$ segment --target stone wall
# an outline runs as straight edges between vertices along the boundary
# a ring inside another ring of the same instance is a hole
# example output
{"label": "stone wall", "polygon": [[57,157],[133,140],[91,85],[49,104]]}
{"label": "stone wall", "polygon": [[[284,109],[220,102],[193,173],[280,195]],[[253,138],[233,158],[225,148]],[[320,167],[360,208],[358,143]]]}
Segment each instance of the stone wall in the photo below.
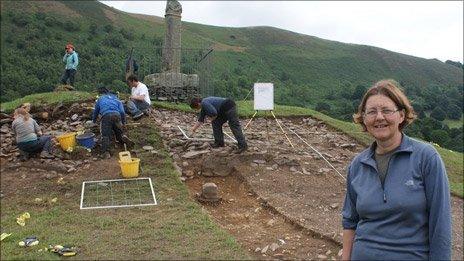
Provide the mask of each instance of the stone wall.
{"label": "stone wall", "polygon": [[172,101],[186,101],[191,98],[199,95],[199,78],[197,74],[187,74],[168,72],[162,73],[157,73],[149,75],[144,78],[144,83],[148,86],[152,93],[153,97],[159,100]]}

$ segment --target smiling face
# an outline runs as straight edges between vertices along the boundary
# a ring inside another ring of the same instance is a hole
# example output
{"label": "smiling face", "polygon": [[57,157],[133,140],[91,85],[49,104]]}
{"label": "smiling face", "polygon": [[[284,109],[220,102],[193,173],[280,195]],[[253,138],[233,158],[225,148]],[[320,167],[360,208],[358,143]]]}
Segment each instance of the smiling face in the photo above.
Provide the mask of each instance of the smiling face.
{"label": "smiling face", "polygon": [[[399,109],[396,105],[391,99],[386,96],[379,94],[368,97],[364,110],[363,122],[366,127],[367,131],[378,141],[387,141],[396,137],[401,136],[401,132],[398,126],[404,121],[405,115],[403,110],[397,110]],[[389,115],[380,112],[382,111],[387,112],[394,112]],[[373,113],[371,111],[377,111],[376,115],[368,115]]]}

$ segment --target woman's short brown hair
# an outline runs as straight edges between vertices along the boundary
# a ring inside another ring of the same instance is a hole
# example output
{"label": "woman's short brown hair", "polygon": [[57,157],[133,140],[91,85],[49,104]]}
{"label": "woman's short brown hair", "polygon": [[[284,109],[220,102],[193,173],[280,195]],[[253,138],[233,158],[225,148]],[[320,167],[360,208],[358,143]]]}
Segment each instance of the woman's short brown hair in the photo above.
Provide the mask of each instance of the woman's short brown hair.
{"label": "woman's short brown hair", "polygon": [[368,98],[374,95],[383,95],[391,99],[395,104],[399,110],[403,110],[405,114],[405,119],[399,126],[400,132],[405,127],[414,121],[416,114],[408,99],[403,92],[399,84],[395,80],[389,79],[376,82],[371,88],[367,90],[362,99],[357,112],[353,116],[354,122],[362,125],[364,131],[367,131],[366,127],[363,121],[363,115],[365,108],[366,102]]}

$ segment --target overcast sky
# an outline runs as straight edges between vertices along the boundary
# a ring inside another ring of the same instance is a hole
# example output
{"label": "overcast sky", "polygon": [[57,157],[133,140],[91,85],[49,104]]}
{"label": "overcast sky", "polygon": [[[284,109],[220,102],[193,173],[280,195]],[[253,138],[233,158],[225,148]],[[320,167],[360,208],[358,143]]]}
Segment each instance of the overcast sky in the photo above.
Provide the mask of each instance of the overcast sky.
{"label": "overcast sky", "polygon": [[[219,26],[235,27],[256,26],[266,25],[340,42],[370,45],[387,49],[393,51],[425,58],[436,58],[443,61],[448,60],[463,62],[463,1],[404,1],[380,2],[376,1],[368,2],[364,1],[352,2],[327,1],[323,2],[314,1],[179,1],[183,7],[182,20],[190,22]],[[166,1],[100,1],[105,4],[127,12],[154,15],[164,17]]]}

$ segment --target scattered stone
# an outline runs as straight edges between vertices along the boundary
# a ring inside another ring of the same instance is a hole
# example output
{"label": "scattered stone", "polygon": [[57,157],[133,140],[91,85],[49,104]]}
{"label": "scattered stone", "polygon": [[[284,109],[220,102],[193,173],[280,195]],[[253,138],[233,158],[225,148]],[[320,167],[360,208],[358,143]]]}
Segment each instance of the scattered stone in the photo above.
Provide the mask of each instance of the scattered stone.
{"label": "scattered stone", "polygon": [[338,203],[334,203],[329,206],[333,209],[337,209],[339,206],[339,204]]}
{"label": "scattered stone", "polygon": [[204,150],[200,151],[189,151],[183,155],[182,154],[182,158],[187,159],[192,159],[202,155],[210,152],[210,150]]}
{"label": "scattered stone", "polygon": [[142,150],[148,151],[152,151],[154,148],[151,146],[147,145],[142,147],[144,149]]}
{"label": "scattered stone", "polygon": [[305,170],[307,169],[303,167],[302,170],[303,174],[308,175],[312,174],[307,170]]}
{"label": "scattered stone", "polygon": [[270,219],[266,224],[268,225],[266,226],[272,227],[276,222],[276,220],[274,219]]}
{"label": "scattered stone", "polygon": [[316,257],[319,259],[321,259],[326,260],[327,258],[327,256],[320,254]]}
{"label": "scattered stone", "polygon": [[343,249],[340,249],[337,255],[337,256],[341,257],[343,252]]}
{"label": "scattered stone", "polygon": [[78,114],[74,114],[71,116],[71,120],[74,121],[76,121],[78,118],[79,117]]}
{"label": "scattered stone", "polygon": [[332,157],[333,159],[333,156],[327,153],[320,153],[327,158],[331,159]]}
{"label": "scattered stone", "polygon": [[68,173],[76,171],[77,170],[73,167],[71,167],[68,169],[67,170]]}
{"label": "scattered stone", "polygon": [[293,172],[297,172],[298,170],[294,167],[290,167],[290,171]]}
{"label": "scattered stone", "polygon": [[183,167],[188,167],[189,165],[190,164],[186,161],[183,161],[182,164]]}
{"label": "scattered stone", "polygon": [[272,243],[270,246],[270,248],[273,252],[279,248],[279,245],[276,243]]}
{"label": "scattered stone", "polygon": [[261,251],[262,254],[265,254],[269,248],[269,245],[266,245]]}
{"label": "scattered stone", "polygon": [[8,126],[9,125],[4,125],[0,128],[0,132],[3,134],[6,134],[10,132],[10,130]]}
{"label": "scattered stone", "polygon": [[279,243],[282,245],[286,243],[283,239],[278,239]]}
{"label": "scattered stone", "polygon": [[185,182],[187,178],[183,176],[181,176],[180,179],[182,182]]}
{"label": "scattered stone", "polygon": [[185,172],[184,170],[184,175],[187,177],[191,177],[195,175],[193,174],[195,174],[193,170],[186,170]]}
{"label": "scattered stone", "polygon": [[45,175],[45,178],[49,180],[55,178],[56,176],[56,172],[55,174],[49,173]]}
{"label": "scattered stone", "polygon": [[332,252],[333,251],[329,250],[324,254],[327,256],[329,256]]}
{"label": "scattered stone", "polygon": [[356,146],[356,144],[352,143],[347,144],[349,143],[343,143],[345,144],[341,144],[340,147],[343,148],[355,148]]}
{"label": "scattered stone", "polygon": [[327,168],[320,168],[318,171],[319,174],[327,173],[331,171],[331,169]]}
{"label": "scattered stone", "polygon": [[253,163],[255,163],[259,165],[261,164],[265,164],[267,162],[264,160],[255,159],[254,161],[253,159]]}
{"label": "scattered stone", "polygon": [[258,246],[255,250],[255,252],[257,252],[261,251],[261,248],[259,247]]}

